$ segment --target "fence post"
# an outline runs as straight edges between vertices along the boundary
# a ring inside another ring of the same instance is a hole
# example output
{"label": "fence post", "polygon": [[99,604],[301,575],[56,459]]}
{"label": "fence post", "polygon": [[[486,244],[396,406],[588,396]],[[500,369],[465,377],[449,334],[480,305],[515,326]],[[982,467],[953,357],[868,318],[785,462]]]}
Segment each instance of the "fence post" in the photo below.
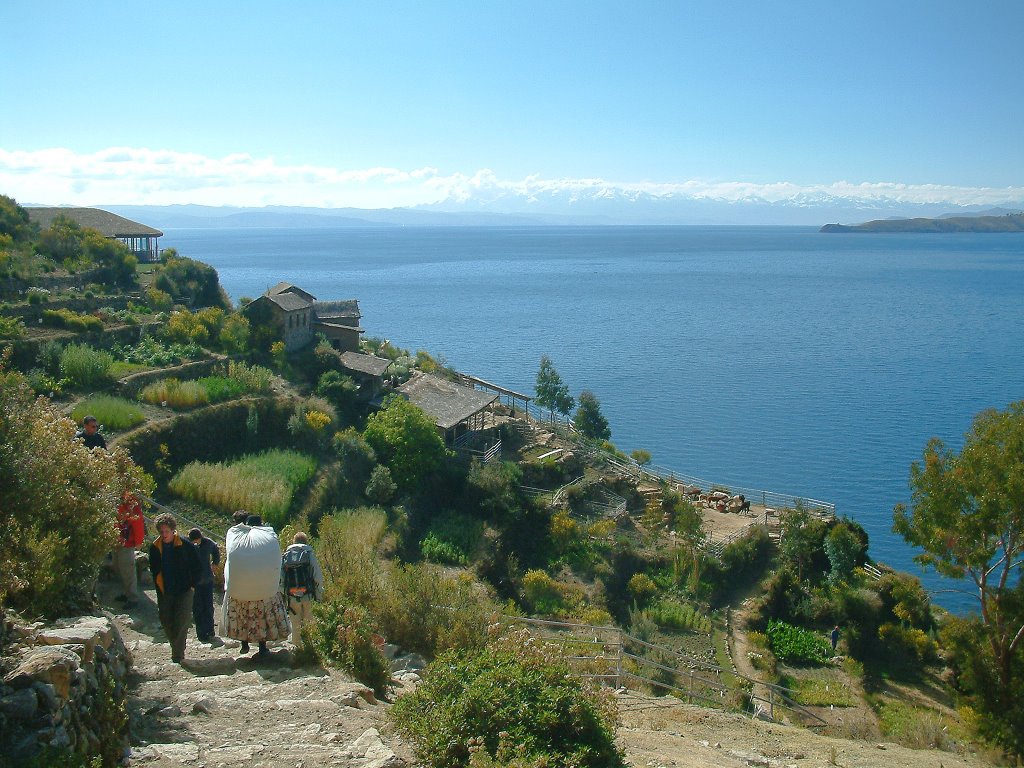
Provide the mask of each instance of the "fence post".
{"label": "fence post", "polygon": [[688,703],[693,704],[693,693],[694,671],[692,667],[689,671],[688,694]]}
{"label": "fence post", "polygon": [[774,689],[769,687],[769,714],[770,718],[774,721]]}
{"label": "fence post", "polygon": [[616,688],[622,688],[623,654],[623,632],[620,628],[618,631],[618,645],[616,663]]}

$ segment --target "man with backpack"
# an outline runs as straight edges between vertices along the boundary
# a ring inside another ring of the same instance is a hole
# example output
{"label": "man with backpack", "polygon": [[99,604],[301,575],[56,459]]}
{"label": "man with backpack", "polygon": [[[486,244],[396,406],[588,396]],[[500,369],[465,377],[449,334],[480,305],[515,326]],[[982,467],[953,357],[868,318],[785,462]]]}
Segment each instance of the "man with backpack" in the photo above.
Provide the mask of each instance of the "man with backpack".
{"label": "man with backpack", "polygon": [[292,632],[291,639],[296,649],[301,650],[303,646],[302,633],[303,624],[312,619],[312,603],[322,596],[324,587],[322,570],[304,532],[299,532],[294,535],[294,543],[287,548],[282,557],[282,587],[287,603],[291,621]]}

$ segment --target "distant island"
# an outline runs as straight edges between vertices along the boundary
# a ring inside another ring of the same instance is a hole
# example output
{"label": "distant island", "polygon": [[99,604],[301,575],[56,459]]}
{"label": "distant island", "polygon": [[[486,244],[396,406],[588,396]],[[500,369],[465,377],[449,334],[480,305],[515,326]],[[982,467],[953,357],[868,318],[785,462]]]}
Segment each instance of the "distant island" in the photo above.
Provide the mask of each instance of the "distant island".
{"label": "distant island", "polygon": [[876,220],[856,225],[826,224],[818,231],[826,233],[969,233],[1024,232],[1024,212],[1004,215],[965,217],[896,219]]}

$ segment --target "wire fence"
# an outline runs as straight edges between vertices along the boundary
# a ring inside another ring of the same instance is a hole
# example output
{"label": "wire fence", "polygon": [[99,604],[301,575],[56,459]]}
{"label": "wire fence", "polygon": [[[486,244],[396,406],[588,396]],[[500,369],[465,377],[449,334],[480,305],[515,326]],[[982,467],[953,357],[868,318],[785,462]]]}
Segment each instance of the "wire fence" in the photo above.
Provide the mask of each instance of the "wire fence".
{"label": "wire fence", "polygon": [[[786,709],[811,726],[827,725],[826,721],[794,700],[791,689],[753,679],[705,660],[639,639],[617,627],[506,616],[508,624],[522,624],[540,638],[558,643],[580,677],[594,679],[617,688],[639,690],[645,687],[655,694],[670,693],[691,703],[723,709],[745,709],[748,705],[774,719],[776,708]],[[731,677],[750,690],[739,691],[727,681]],[[759,689],[766,691],[766,696],[755,693]]]}

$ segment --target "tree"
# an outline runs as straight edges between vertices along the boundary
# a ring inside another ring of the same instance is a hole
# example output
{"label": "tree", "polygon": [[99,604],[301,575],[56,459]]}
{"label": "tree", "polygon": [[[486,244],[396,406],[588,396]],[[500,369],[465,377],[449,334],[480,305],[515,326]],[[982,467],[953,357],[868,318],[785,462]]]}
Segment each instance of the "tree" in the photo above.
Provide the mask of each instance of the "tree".
{"label": "tree", "polygon": [[860,540],[843,521],[834,526],[825,538],[824,549],[830,565],[829,580],[835,582],[849,580],[855,568],[860,550]]}
{"label": "tree", "polygon": [[1013,601],[1011,594],[1021,577],[1024,560],[1024,401],[1019,401],[1002,411],[986,410],[975,417],[959,455],[950,450],[936,437],[925,446],[922,463],[912,463],[910,477],[912,500],[910,509],[899,503],[894,510],[894,529],[909,543],[924,550],[914,559],[948,578],[969,579],[975,586],[984,638],[996,668],[999,689],[996,707],[1010,709],[1013,690],[1015,662],[1024,641],[1024,619],[1007,608]]}
{"label": "tree", "polygon": [[9,235],[14,242],[28,239],[31,235],[33,230],[28,211],[22,207],[12,198],[6,195],[0,195],[0,235]]}
{"label": "tree", "polygon": [[608,440],[611,436],[611,431],[607,420],[603,415],[600,409],[600,403],[597,397],[589,390],[583,390],[579,397],[579,404],[574,421],[577,430],[584,436],[601,440]]}
{"label": "tree", "polygon": [[548,355],[544,354],[541,359],[535,387],[537,403],[553,412],[557,412],[566,415],[571,411],[575,403],[569,392],[569,388],[562,380]]}
{"label": "tree", "polygon": [[782,527],[780,544],[780,548],[785,561],[796,566],[797,581],[802,581],[804,577],[804,571],[812,562],[816,551],[820,545],[820,540],[813,525],[810,513],[802,504],[798,503],[795,508],[784,511],[781,518]]}
{"label": "tree", "polygon": [[432,420],[418,407],[399,396],[390,396],[381,409],[368,417],[364,437],[379,457],[391,470],[392,477],[402,491],[408,493],[414,492],[429,475],[442,467],[446,453],[444,444]]}

